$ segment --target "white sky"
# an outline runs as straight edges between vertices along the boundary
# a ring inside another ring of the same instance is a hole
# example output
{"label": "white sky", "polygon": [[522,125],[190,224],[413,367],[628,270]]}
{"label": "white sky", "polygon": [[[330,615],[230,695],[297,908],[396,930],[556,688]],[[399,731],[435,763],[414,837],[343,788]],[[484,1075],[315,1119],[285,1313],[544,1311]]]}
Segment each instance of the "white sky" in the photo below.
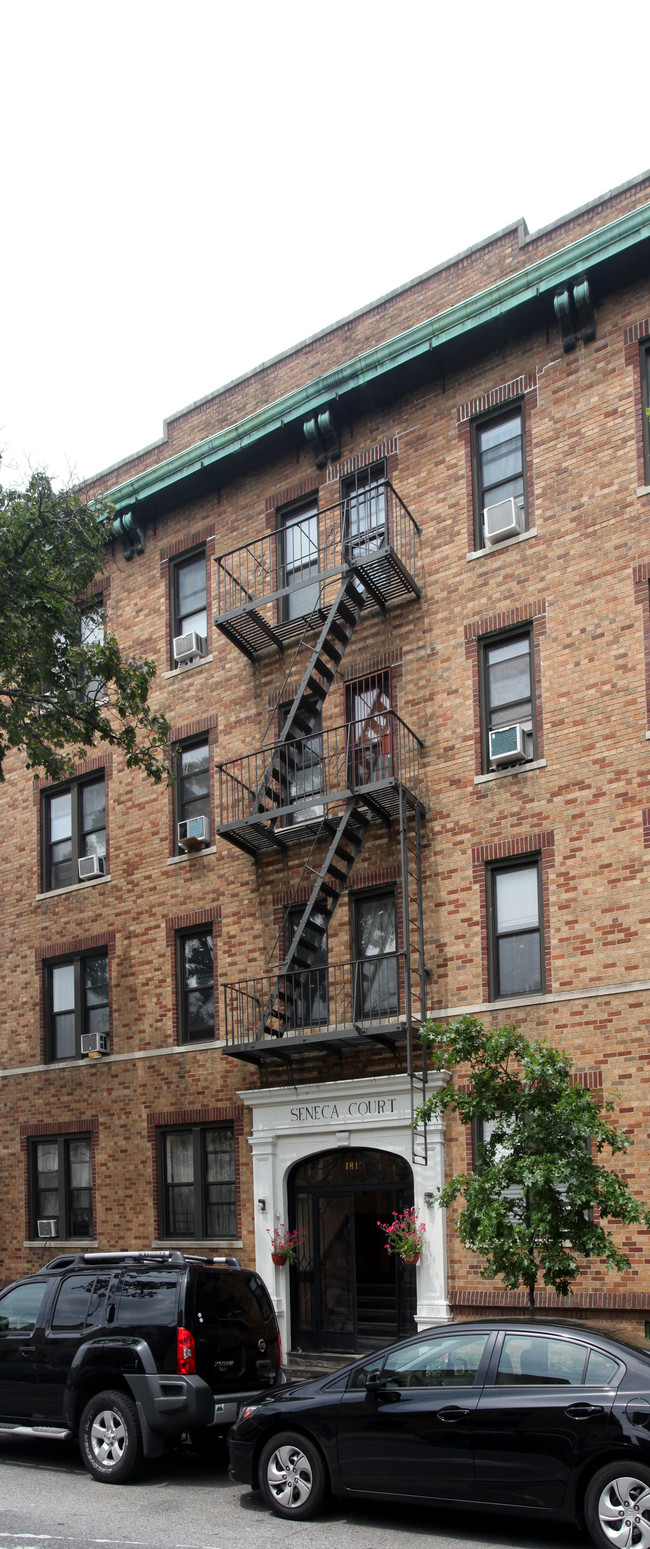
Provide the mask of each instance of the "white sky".
{"label": "white sky", "polygon": [[0,437],[3,483],[20,483],[27,466],[44,466],[57,479],[89,476],[160,436],[164,416],[523,215],[531,231],[644,170],[650,162],[645,64],[650,25],[648,0],[619,0],[617,8],[503,0],[449,4],[377,0],[280,0],[237,7],[219,0],[111,0],[32,0],[3,9],[0,115],[2,170]]}

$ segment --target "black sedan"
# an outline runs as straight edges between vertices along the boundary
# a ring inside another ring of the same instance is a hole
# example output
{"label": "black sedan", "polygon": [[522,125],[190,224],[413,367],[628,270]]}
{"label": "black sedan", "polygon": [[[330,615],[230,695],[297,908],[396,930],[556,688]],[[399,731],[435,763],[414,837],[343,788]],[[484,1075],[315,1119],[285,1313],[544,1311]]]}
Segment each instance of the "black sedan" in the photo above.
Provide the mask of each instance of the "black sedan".
{"label": "black sedan", "polygon": [[230,1436],[231,1478],[261,1490],[268,1505],[282,1518],[299,1519],[316,1515],[330,1494],[527,1513],[585,1523],[598,1549],[650,1549],[650,1353],[576,1323],[513,1321],[473,1322],[429,1329],[320,1380],[284,1389],[243,1410]]}

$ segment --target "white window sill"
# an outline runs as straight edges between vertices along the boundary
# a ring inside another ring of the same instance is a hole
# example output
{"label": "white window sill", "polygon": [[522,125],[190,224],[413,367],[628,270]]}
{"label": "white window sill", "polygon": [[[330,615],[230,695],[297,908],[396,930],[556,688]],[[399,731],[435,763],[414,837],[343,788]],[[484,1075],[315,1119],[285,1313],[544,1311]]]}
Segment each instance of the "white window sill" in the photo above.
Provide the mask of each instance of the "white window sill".
{"label": "white window sill", "polygon": [[499,780],[513,775],[517,775],[547,767],[547,759],[540,760],[527,761],[499,770],[493,771],[474,777],[474,784],[479,785]]}
{"label": "white window sill", "polygon": [[637,498],[640,498],[644,496],[650,495],[650,484],[645,486],[638,486],[636,492]]}
{"label": "white window sill", "polygon": [[466,558],[468,562],[492,555],[522,543],[537,535],[537,527],[529,529],[525,532],[512,538],[503,540],[495,545],[492,545],[467,553]]}
{"label": "white window sill", "polygon": [[61,1249],[65,1251],[72,1249],[76,1252],[87,1251],[99,1248],[99,1243],[97,1239],[62,1239],[57,1238],[39,1238],[31,1240],[24,1240],[23,1246],[27,1248],[37,1248],[44,1249],[49,1243],[57,1252]]}
{"label": "white window sill", "polygon": [[178,855],[167,858],[167,865],[182,863],[192,862],[202,857],[213,855],[217,853],[217,848],[215,844],[204,849]]}
{"label": "white window sill", "polygon": [[112,880],[111,873],[89,879],[88,881],[76,883],[62,888],[54,889],[36,895],[36,901],[43,901],[55,897],[74,893],[94,887],[101,884],[110,882]]}
{"label": "white window sill", "polygon": [[178,678],[188,672],[207,665],[213,661],[213,655],[211,653],[194,661],[165,672],[164,679]]}
{"label": "white window sill", "polygon": [[650,730],[647,730],[645,734],[645,740],[650,740]]}

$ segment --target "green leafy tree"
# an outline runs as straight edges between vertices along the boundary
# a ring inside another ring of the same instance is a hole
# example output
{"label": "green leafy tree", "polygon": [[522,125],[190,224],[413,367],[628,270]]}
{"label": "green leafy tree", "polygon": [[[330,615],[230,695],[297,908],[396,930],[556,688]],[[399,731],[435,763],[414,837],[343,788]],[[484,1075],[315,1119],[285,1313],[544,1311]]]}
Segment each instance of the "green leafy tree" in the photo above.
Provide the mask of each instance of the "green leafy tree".
{"label": "green leafy tree", "polygon": [[75,493],[54,491],[48,477],[36,472],[25,490],[0,489],[0,781],[9,749],[23,750],[29,766],[54,780],[67,777],[93,746],[100,742],[121,750],[129,767],[138,768],[158,783],[167,773],[162,750],[170,731],[166,719],[153,711],[147,699],[156,668],[151,660],[124,659],[114,636],[104,634],[100,615],[88,590],[104,563],[108,508],[84,503]]}
{"label": "green leafy tree", "polygon": [[532,1314],[538,1279],[564,1297],[580,1272],[580,1260],[598,1258],[619,1271],[629,1267],[630,1261],[602,1222],[609,1219],[650,1229],[650,1212],[637,1199],[622,1176],[601,1161],[602,1153],[623,1154],[630,1142],[612,1118],[613,1101],[598,1102],[590,1091],[573,1079],[570,1057],[540,1041],[532,1042],[512,1025],[487,1031],[479,1020],[466,1016],[446,1024],[427,1023],[421,1036],[435,1070],[452,1072],[450,1082],[426,1100],[416,1113],[416,1125],[452,1110],[465,1126],[480,1121],[487,1138],[479,1145],[474,1172],[455,1175],[438,1194],[437,1201],[445,1209],[463,1200],[457,1228],[462,1242],[484,1259],[483,1277],[500,1276],[509,1288],[526,1287]]}

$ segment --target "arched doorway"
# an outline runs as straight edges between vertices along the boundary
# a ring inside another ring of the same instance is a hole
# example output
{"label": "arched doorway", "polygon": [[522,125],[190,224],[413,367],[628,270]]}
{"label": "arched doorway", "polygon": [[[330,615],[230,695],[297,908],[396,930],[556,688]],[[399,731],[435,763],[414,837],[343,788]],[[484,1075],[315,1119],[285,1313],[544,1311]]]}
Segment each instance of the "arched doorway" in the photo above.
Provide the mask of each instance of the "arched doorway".
{"label": "arched doorway", "polygon": [[368,1148],[343,1148],[320,1152],[296,1164],[288,1179],[289,1223],[303,1234],[297,1264],[291,1268],[291,1313],[293,1344],[303,1349],[351,1351],[373,1347],[415,1331],[416,1272],[385,1251],[385,1236],[377,1225],[414,1202],[413,1177],[409,1163],[397,1154]]}

